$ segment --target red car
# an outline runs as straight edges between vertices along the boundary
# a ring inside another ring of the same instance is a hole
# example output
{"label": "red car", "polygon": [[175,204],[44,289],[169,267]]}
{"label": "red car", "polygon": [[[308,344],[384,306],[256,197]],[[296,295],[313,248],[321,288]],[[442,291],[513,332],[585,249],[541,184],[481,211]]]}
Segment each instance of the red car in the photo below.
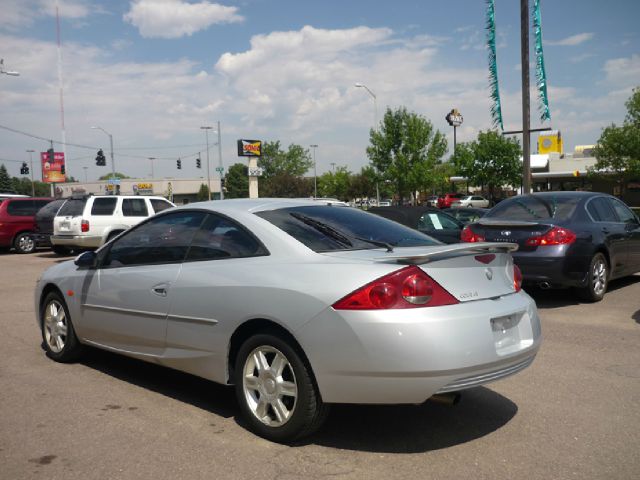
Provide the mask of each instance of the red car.
{"label": "red car", "polygon": [[449,208],[453,206],[454,202],[458,202],[466,196],[461,193],[448,193],[438,198],[437,203],[438,208]]}
{"label": "red car", "polygon": [[36,242],[32,235],[36,228],[35,219],[35,215],[38,210],[53,200],[52,198],[11,197],[9,198],[0,199],[0,249],[7,249],[13,247],[17,253],[30,253],[34,251],[36,247]]}

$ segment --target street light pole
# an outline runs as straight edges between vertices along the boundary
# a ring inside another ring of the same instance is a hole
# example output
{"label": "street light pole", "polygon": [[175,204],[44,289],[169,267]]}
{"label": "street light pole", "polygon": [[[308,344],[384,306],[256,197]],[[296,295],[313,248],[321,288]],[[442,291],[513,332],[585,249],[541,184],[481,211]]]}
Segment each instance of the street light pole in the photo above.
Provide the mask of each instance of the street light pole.
{"label": "street light pole", "polygon": [[[378,131],[377,97],[367,86],[361,83],[355,83],[354,86],[358,88],[364,88],[368,93],[372,97],[374,105],[374,131]],[[379,206],[380,202],[379,184],[376,178],[376,205]],[[377,168],[376,171],[377,174]]]}
{"label": "street light pole", "polygon": [[522,194],[528,194],[531,190],[530,146],[530,93],[529,89],[530,81],[529,58],[529,17],[528,0],[521,0],[521,76],[522,89],[523,147],[523,173]]}
{"label": "street light pole", "polygon": [[224,172],[222,160],[221,137],[221,128],[220,121],[217,121],[218,144],[219,162],[219,169],[218,167],[220,178],[220,199],[223,200],[224,198],[224,192],[222,186],[223,170]]}
{"label": "street light pole", "polygon": [[30,162],[32,190],[32,196],[35,197],[34,175],[33,168],[33,163],[32,154],[36,151],[32,149],[29,149],[25,151],[28,152],[30,157]]}
{"label": "street light pole", "polygon": [[207,164],[207,175],[208,195],[208,199],[211,200],[211,189],[210,166],[209,144],[208,139],[208,131],[214,128],[210,126],[202,126],[199,128],[205,130],[206,142]]}
{"label": "street light pole", "polygon": [[319,146],[316,144],[309,145],[313,150],[314,171],[314,198],[317,198],[317,174],[316,153],[316,148]]}

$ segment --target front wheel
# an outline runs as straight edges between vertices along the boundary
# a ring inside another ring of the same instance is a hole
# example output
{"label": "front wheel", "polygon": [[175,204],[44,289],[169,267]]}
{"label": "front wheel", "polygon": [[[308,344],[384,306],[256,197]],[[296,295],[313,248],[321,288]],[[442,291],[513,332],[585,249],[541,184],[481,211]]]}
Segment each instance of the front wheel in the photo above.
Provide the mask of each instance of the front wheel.
{"label": "front wheel", "polygon": [[27,232],[23,232],[16,236],[14,243],[14,247],[17,253],[24,254],[28,254],[34,252],[36,248],[36,243],[31,234]]}
{"label": "front wheel", "polygon": [[44,347],[49,357],[58,362],[71,362],[77,359],[82,352],[82,346],[77,339],[73,325],[65,302],[58,292],[51,292],[46,296],[40,315],[42,330],[42,336],[44,343]]}
{"label": "front wheel", "polygon": [[608,284],[608,278],[609,274],[607,261],[603,254],[597,253],[591,260],[588,273],[586,286],[578,290],[579,296],[584,300],[590,302],[597,302],[602,300],[606,292]]}
{"label": "front wheel", "polygon": [[328,413],[328,406],[323,404],[309,368],[302,359],[299,353],[280,337],[270,334],[259,334],[247,339],[238,352],[235,368],[235,384],[236,394],[243,417],[247,421],[249,429],[258,435],[273,441],[280,442],[292,441],[311,434],[321,426]]}

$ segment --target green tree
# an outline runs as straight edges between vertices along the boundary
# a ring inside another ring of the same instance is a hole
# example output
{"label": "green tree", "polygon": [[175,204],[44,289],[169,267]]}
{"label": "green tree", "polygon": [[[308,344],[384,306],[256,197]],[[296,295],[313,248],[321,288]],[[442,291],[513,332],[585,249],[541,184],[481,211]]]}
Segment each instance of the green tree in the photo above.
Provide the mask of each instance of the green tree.
{"label": "green tree", "polygon": [[225,177],[225,198],[248,198],[248,167],[241,163],[237,163],[230,166]]}
{"label": "green tree", "polygon": [[489,191],[489,198],[493,198],[495,189],[507,185],[520,185],[522,177],[521,150],[518,139],[505,137],[496,131],[479,132],[475,141],[458,145],[453,160],[458,174],[467,178],[470,185],[479,186],[483,188],[487,187]]}
{"label": "green tree", "polygon": [[313,195],[313,178],[307,178],[286,173],[282,173],[267,179],[260,177],[259,186],[259,193],[260,197],[291,198],[296,198],[309,197]]}
{"label": "green tree", "polygon": [[622,126],[613,124],[603,130],[595,149],[596,163],[593,168],[588,169],[590,176],[614,178],[618,185],[622,196],[625,192],[628,180],[640,179],[640,87],[636,87],[631,96],[625,104],[627,108],[627,114]]}
{"label": "green tree", "polygon": [[207,185],[203,183],[202,183],[199,190],[197,194],[197,200],[200,201],[208,201],[209,199],[209,189]]}
{"label": "green tree", "polygon": [[11,178],[9,175],[7,169],[3,163],[0,167],[0,192],[10,193],[13,190]]}
{"label": "green tree", "polygon": [[318,179],[318,190],[321,197],[330,197],[345,201],[349,201],[349,192],[351,181],[351,173],[343,166],[338,168],[333,172],[327,172]]}
{"label": "green tree", "polygon": [[111,178],[127,179],[132,177],[128,176],[119,172],[115,172],[114,174],[110,173],[104,175],[98,178],[100,179],[97,180],[107,180]]}
{"label": "green tree", "polygon": [[376,197],[376,183],[378,182],[377,175],[374,168],[371,166],[366,166],[361,169],[360,173],[356,174],[350,175],[350,182],[348,192],[348,199]]}
{"label": "green tree", "polygon": [[370,160],[379,173],[381,180],[387,180],[392,182],[401,202],[409,195],[413,196],[416,191],[428,188],[434,181],[433,172],[436,165],[440,162],[447,149],[447,142],[445,137],[442,133],[435,129],[430,121],[416,113],[410,112],[403,106],[394,111],[387,109],[379,129],[370,131],[370,145],[367,149],[367,154]]}
{"label": "green tree", "polygon": [[263,169],[263,179],[267,179],[284,174],[299,177],[303,176],[313,165],[309,152],[301,146],[296,144],[291,144],[286,151],[281,148],[279,140],[274,142],[264,142],[262,155],[258,160],[258,166]]}

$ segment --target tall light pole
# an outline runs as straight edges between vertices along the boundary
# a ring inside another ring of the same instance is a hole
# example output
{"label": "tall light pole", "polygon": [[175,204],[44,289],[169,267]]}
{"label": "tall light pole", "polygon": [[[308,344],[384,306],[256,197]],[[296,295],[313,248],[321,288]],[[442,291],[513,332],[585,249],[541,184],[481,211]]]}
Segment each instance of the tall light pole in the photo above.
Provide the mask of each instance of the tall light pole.
{"label": "tall light pole", "polygon": [[313,150],[314,171],[314,198],[317,198],[317,175],[316,154],[316,148],[319,146],[316,144],[309,145]]}
{"label": "tall light pole", "polygon": [[[90,128],[100,130],[108,136],[110,140],[110,154],[112,166],[112,179],[115,179],[115,163],[114,159],[113,140],[113,135],[108,132],[101,127],[99,126],[93,126]],[[115,185],[114,187],[113,186],[115,192]]]}
{"label": "tall light pole", "polygon": [[29,149],[25,151],[28,152],[30,157],[30,168],[31,174],[32,192],[32,196],[35,197],[34,175],[33,168],[33,163],[32,154],[36,151],[32,149]]}
{"label": "tall light pole", "polygon": [[202,126],[199,128],[205,130],[206,142],[207,164],[207,175],[208,195],[208,199],[211,200],[211,189],[210,166],[210,161],[208,135],[209,130],[213,130],[213,127],[209,126]]}
{"label": "tall light pole", "polygon": [[[360,88],[364,88],[368,93],[372,97],[374,105],[374,131],[378,131],[377,108],[377,97],[367,86],[359,82],[354,84],[355,87]],[[378,181],[376,178],[376,205],[380,205],[380,198]],[[377,168],[376,171],[377,173]]]}
{"label": "tall light pole", "polygon": [[222,181],[223,175],[224,170],[222,161],[221,138],[221,128],[220,121],[217,121],[218,146],[219,159],[219,163],[218,170],[220,178],[220,199],[223,200],[224,198],[224,193],[222,185]]}

